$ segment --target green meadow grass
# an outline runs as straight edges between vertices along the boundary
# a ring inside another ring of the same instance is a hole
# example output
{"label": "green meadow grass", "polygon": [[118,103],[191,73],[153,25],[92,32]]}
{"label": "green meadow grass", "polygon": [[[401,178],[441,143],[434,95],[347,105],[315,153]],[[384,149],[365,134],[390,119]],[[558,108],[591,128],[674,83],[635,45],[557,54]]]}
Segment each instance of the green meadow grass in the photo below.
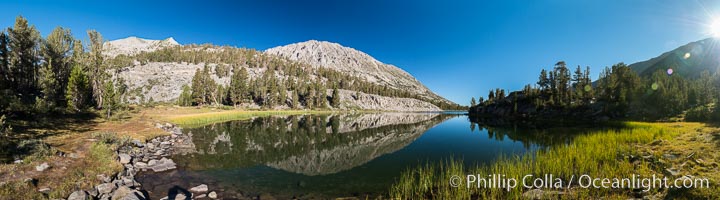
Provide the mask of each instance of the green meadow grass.
{"label": "green meadow grass", "polygon": [[194,114],[190,114],[168,117],[167,120],[172,123],[179,125],[186,128],[192,128],[204,126],[210,124],[230,121],[245,120],[257,117],[280,115],[318,114],[324,114],[339,113],[352,112],[356,113],[361,112],[373,112],[371,111],[341,111],[319,110],[269,110],[265,111],[231,110],[229,111],[211,112],[207,112]]}
{"label": "green meadow grass", "polygon": [[[680,131],[648,123],[627,122],[623,128],[612,130],[594,131],[578,136],[570,144],[556,146],[519,156],[502,156],[491,164],[465,169],[463,161],[450,159],[439,163],[426,164],[413,169],[406,170],[395,184],[390,187],[389,196],[396,199],[523,199],[522,193],[528,190],[521,186],[523,176],[531,174],[536,178],[547,174],[551,174],[567,182],[573,175],[578,176],[586,173],[592,177],[612,178],[616,177],[623,178],[630,177],[634,174],[645,175],[656,174],[651,168],[650,163],[642,162],[637,165],[630,163],[626,155],[637,155],[635,145],[649,143],[658,139],[667,140],[678,134]],[[467,174],[476,174],[482,177],[493,174],[503,174],[518,179],[518,186],[510,191],[494,188],[489,189],[473,186],[468,189],[465,185],[464,178]],[[594,189],[587,189],[573,188],[565,192],[565,197],[573,199],[587,199],[591,197],[627,198],[631,195],[630,190]],[[463,184],[459,187],[451,187],[449,181],[451,176],[462,176]]]}

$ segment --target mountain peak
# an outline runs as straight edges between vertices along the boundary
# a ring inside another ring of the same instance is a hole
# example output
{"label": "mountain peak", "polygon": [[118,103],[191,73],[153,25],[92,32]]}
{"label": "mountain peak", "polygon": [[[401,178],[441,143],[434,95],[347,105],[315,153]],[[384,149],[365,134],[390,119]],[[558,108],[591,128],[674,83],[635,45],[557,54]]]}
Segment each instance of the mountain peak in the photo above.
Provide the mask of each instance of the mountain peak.
{"label": "mountain peak", "polygon": [[170,37],[163,40],[163,41],[169,44],[177,45],[181,45],[172,37]]}
{"label": "mountain peak", "polygon": [[110,41],[103,43],[104,54],[108,56],[113,57],[122,54],[129,55],[133,55],[142,52],[148,52],[157,50],[161,48],[181,45],[172,37],[167,38],[162,40],[157,40],[145,39],[134,36],[129,37]]}
{"label": "mountain peak", "polygon": [[346,47],[334,42],[311,40],[307,41],[271,48],[264,51],[268,54],[306,63],[314,67],[318,68],[322,67],[332,69],[353,76],[361,78],[369,82],[390,87],[396,89],[407,91],[413,91],[417,94],[426,98],[454,104],[431,91],[406,71],[393,65],[382,63],[368,54],[350,47]]}
{"label": "mountain peak", "polygon": [[650,76],[658,71],[664,71],[669,68],[674,69],[675,74],[685,77],[694,78],[699,76],[702,72],[707,70],[711,73],[717,71],[720,66],[720,41],[716,38],[706,38],[678,47],[670,51],[645,61],[639,62],[630,65],[628,66],[642,76]]}

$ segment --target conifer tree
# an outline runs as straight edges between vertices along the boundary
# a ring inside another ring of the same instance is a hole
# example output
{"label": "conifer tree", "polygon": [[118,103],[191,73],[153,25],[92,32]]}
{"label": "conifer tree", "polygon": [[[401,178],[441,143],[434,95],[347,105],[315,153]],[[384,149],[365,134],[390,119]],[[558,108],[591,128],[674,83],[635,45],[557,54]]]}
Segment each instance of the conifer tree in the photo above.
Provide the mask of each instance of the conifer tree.
{"label": "conifer tree", "polygon": [[244,67],[236,67],[232,76],[229,88],[230,99],[233,105],[237,105],[242,103],[245,101],[247,92],[247,84],[248,74]]}
{"label": "conifer tree", "polygon": [[544,69],[542,69],[540,74],[539,79],[537,83],[541,90],[545,90],[549,87],[549,83],[547,71]]}
{"label": "conifer tree", "polygon": [[337,108],[340,104],[340,100],[341,100],[339,91],[337,87],[338,86],[334,86],[333,88],[332,95],[332,99],[331,103],[332,107]]}
{"label": "conifer tree", "polygon": [[295,89],[297,90],[292,91],[293,95],[292,100],[292,108],[296,108],[294,109],[300,108],[299,101],[299,90]]}
{"label": "conifer tree", "polygon": [[192,96],[191,88],[187,85],[183,85],[181,94],[180,95],[178,99],[178,103],[176,103],[180,106],[192,106],[193,101]]}
{"label": "conifer tree", "polygon": [[281,83],[278,87],[279,92],[278,96],[278,100],[277,104],[282,105],[287,105],[286,100],[287,102],[287,91],[285,86],[286,85]]}
{"label": "conifer tree", "polygon": [[10,70],[9,61],[9,60],[8,37],[4,30],[0,30],[0,90],[8,89],[11,83],[10,82],[10,77],[12,74]]}
{"label": "conifer tree", "polygon": [[41,68],[40,72],[41,76],[40,81],[40,86],[44,101],[47,105],[46,106],[50,107],[54,107],[55,103],[57,102],[56,97],[60,96],[65,94],[60,92],[65,90],[59,90],[60,85],[59,81],[62,81],[56,79],[56,75],[53,69],[52,60],[48,64]]}
{"label": "conifer tree", "polygon": [[89,82],[88,78],[83,69],[80,65],[74,65],[71,72],[68,82],[66,93],[66,99],[69,109],[79,111],[86,108],[89,100],[90,93]]}
{"label": "conifer tree", "polygon": [[196,69],[196,70],[192,79],[192,89],[191,96],[194,104],[197,105],[202,105],[205,103],[204,94],[203,84],[202,77],[203,79],[202,72],[200,69]]}
{"label": "conifer tree", "polygon": [[89,30],[87,33],[90,40],[90,53],[88,59],[88,68],[90,81],[92,90],[92,94],[95,105],[97,109],[103,108],[103,97],[104,83],[107,77],[102,53],[104,40],[101,34],[94,30]]}
{"label": "conifer tree", "polygon": [[[41,82],[44,82],[43,89],[44,98],[51,103],[63,104],[65,99],[64,96],[71,68],[70,59],[73,48],[74,40],[69,30],[61,27],[57,27],[51,32],[41,46],[41,51],[44,61],[45,59],[44,76],[41,72],[42,79]],[[49,85],[46,83],[54,83],[53,85]],[[55,79],[53,80],[46,80],[48,79]]]}
{"label": "conifer tree", "polygon": [[110,119],[112,112],[116,109],[118,105],[117,96],[116,92],[115,87],[112,81],[105,81],[104,85],[103,94],[103,100],[104,104],[103,109],[105,111],[106,115],[106,119]]}
{"label": "conifer tree", "polygon": [[21,16],[17,16],[14,27],[8,29],[8,34],[9,40],[8,45],[10,50],[9,53],[9,63],[12,74],[11,77],[16,92],[21,94],[25,97],[29,97],[37,91],[36,79],[38,70],[36,65],[37,61],[38,50],[37,45],[40,38],[39,33],[34,26],[30,26],[27,20]]}

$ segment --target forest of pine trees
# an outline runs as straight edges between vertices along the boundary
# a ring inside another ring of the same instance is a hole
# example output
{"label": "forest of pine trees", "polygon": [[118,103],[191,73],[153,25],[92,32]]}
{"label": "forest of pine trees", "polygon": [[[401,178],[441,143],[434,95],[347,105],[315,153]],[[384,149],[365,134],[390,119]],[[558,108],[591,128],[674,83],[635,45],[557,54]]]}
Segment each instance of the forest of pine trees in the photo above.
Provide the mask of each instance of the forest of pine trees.
{"label": "forest of pine trees", "polygon": [[22,16],[17,16],[14,26],[0,31],[0,94],[0,113],[7,118],[18,116],[31,117],[36,114],[57,114],[82,112],[89,108],[101,110],[108,117],[123,105],[120,100],[127,88],[123,81],[108,73],[113,66],[104,62],[102,51],[103,40],[101,34],[93,30],[87,32],[90,41],[86,47],[80,40],[73,38],[70,30],[62,27],[57,27],[45,38],[41,37],[39,31]]}
{"label": "forest of pine trees", "polygon": [[536,85],[526,85],[522,91],[514,92],[507,96],[502,88],[489,91],[487,100],[471,98],[470,115],[480,116],[485,115],[497,115],[499,109],[512,111],[510,115],[517,117],[522,116],[526,118],[556,116],[562,117],[577,116],[592,118],[603,116],[610,118],[622,118],[642,120],[659,120],[682,116],[689,121],[704,121],[720,119],[720,113],[716,105],[720,96],[720,76],[717,72],[713,75],[706,70],[700,77],[692,77],[686,78],[660,70],[649,77],[642,77],[624,63],[619,63],[603,70],[594,85],[590,77],[590,67],[583,69],[579,66],[572,72],[568,69],[565,62],[561,61],[554,65],[553,71],[542,69]]}
{"label": "forest of pine trees", "polygon": [[[291,108],[300,108],[319,109],[339,106],[340,101],[335,101],[335,91],[340,89],[358,91],[366,93],[392,97],[413,98],[429,102],[443,109],[467,109],[462,106],[441,101],[433,100],[408,91],[378,85],[354,76],[348,75],[328,68],[314,68],[309,65],[273,56],[269,56],[252,49],[213,46],[205,43],[205,45],[189,45],[166,48],[150,52],[144,52],[131,56],[121,55],[107,61],[121,66],[130,65],[134,60],[141,63],[158,62],[169,62],[201,64],[215,63],[214,70],[210,69],[197,70],[189,90],[184,92],[193,98],[189,102],[186,95],[181,95],[184,99],[178,99],[178,105],[185,105],[187,101],[194,105],[228,105],[235,106],[245,103],[253,103],[265,108],[271,108],[277,106],[287,106]],[[214,74],[218,77],[230,77],[231,81],[227,88],[220,86],[209,78]],[[265,69],[258,78],[253,78],[249,76],[248,69]],[[211,48],[222,49],[221,51],[206,51]]]}

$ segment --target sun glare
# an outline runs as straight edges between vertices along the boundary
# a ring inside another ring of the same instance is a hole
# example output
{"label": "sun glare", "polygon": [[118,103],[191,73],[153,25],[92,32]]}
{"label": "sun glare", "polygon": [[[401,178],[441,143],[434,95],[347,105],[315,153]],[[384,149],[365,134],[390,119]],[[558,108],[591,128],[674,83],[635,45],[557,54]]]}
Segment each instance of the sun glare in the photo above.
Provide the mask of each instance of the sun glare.
{"label": "sun glare", "polygon": [[720,38],[720,19],[717,18],[712,21],[712,22],[709,26],[709,32],[713,37]]}

